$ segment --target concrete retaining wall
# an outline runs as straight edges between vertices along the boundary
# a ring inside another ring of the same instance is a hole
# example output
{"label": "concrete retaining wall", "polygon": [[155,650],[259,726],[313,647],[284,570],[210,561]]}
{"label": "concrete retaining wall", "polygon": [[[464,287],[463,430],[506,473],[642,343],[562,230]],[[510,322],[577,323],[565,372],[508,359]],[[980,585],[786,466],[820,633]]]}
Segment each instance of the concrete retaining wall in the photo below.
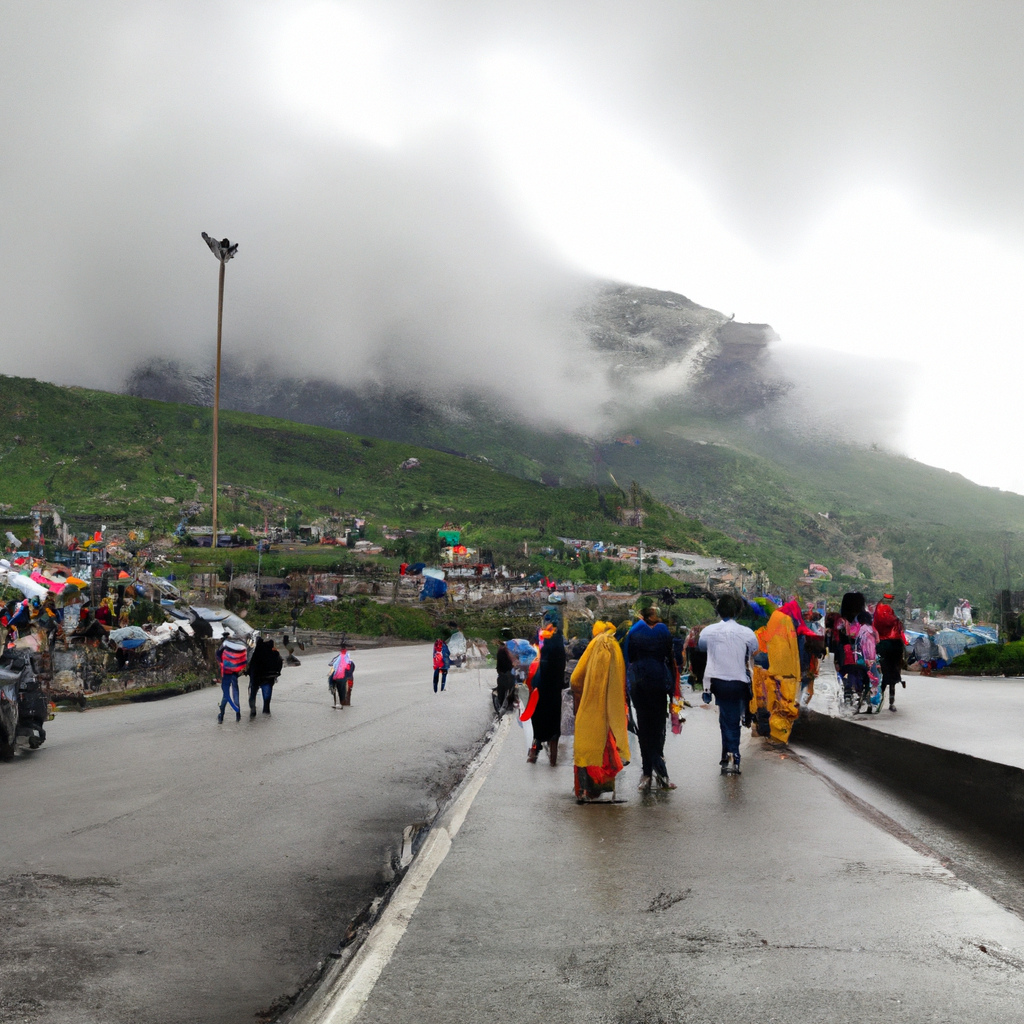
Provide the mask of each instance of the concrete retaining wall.
{"label": "concrete retaining wall", "polygon": [[997,763],[890,734],[841,718],[828,716],[805,709],[793,729],[792,742],[829,754],[855,768],[866,768],[896,788],[916,793],[953,808],[985,830],[1024,844],[1024,769]]}

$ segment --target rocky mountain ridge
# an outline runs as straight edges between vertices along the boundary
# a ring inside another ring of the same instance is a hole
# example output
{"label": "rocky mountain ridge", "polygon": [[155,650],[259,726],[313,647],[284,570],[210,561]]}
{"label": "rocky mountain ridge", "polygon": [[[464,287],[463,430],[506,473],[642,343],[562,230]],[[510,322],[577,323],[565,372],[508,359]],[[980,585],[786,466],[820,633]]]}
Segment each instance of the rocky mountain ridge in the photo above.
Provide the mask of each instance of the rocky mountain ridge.
{"label": "rocky mountain ridge", "polygon": [[[613,398],[605,413],[608,434],[630,418],[637,398],[659,401],[687,396],[694,409],[714,406],[721,414],[764,406],[786,390],[786,381],[764,379],[764,356],[775,335],[768,325],[742,324],[675,293],[612,283],[596,285],[591,299],[576,310],[571,327],[583,334],[596,362],[613,386]],[[515,419],[521,410],[491,384],[462,383],[438,392],[366,379],[355,384],[332,382],[329,373],[317,378],[292,376],[280,366],[227,356],[222,366],[221,403],[226,408],[411,442],[420,440],[421,421],[442,419],[456,423],[477,417],[481,404],[491,406],[493,416]],[[192,368],[170,359],[154,359],[132,368],[122,388],[128,395],[208,406],[213,399],[213,367]],[[572,366],[559,370],[572,377]]]}

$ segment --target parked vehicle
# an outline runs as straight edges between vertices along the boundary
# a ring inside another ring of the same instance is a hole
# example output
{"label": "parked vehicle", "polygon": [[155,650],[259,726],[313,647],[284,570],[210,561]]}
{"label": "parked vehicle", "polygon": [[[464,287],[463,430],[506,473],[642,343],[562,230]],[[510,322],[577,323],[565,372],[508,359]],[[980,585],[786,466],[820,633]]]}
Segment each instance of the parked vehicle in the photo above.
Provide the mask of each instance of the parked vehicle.
{"label": "parked vehicle", "polygon": [[48,695],[39,680],[31,652],[26,650],[8,649],[0,657],[0,760],[12,760],[19,740],[32,749],[40,747],[46,738],[45,723],[53,719],[53,709]]}

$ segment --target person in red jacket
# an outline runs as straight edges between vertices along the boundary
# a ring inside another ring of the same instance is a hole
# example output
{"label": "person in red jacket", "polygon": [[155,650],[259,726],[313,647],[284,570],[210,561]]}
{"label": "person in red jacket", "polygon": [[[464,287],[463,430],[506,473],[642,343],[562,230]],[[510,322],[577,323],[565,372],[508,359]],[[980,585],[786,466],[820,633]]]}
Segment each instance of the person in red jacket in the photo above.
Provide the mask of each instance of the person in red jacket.
{"label": "person in red jacket", "polygon": [[447,676],[450,666],[450,653],[448,645],[444,640],[439,638],[434,643],[432,660],[433,670],[433,691],[438,693],[438,683],[440,679],[442,693],[445,689]]}
{"label": "person in red jacket", "polygon": [[877,652],[881,670],[881,693],[884,698],[885,688],[889,688],[889,710],[895,713],[895,684],[906,685],[901,676],[901,672],[906,645],[906,639],[901,622],[889,604],[883,600],[876,608],[873,619],[874,627],[878,634]]}

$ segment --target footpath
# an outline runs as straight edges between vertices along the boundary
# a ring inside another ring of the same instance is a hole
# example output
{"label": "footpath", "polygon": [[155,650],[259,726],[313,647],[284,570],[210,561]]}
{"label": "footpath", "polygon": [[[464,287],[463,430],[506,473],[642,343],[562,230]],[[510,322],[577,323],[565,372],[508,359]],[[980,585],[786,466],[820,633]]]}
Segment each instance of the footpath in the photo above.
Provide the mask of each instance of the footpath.
{"label": "footpath", "polygon": [[[880,714],[851,716],[851,721],[886,734],[933,745],[971,756],[1024,769],[1024,694],[1024,679],[996,677],[930,677],[905,672],[906,688],[896,687],[896,713],[890,713],[886,697]],[[830,660],[822,672],[822,683],[811,703],[812,708],[824,712],[833,711],[835,703],[834,673]]]}
{"label": "footpath", "polygon": [[571,738],[562,742],[558,767],[527,764],[525,742],[517,724],[507,723],[471,784],[476,796],[435,828],[371,938],[333,987],[317,994],[291,1018],[298,1024],[425,1022],[607,1022],[617,1024],[788,1022],[975,1021],[1019,1023],[1024,1003],[1024,923],[917,846],[902,842],[788,751],[744,732],[742,777],[722,777],[718,770],[719,736],[715,708],[694,707],[679,737],[668,736],[666,759],[678,791],[639,795],[639,752],[620,778],[617,804],[579,806],[572,795]]}

